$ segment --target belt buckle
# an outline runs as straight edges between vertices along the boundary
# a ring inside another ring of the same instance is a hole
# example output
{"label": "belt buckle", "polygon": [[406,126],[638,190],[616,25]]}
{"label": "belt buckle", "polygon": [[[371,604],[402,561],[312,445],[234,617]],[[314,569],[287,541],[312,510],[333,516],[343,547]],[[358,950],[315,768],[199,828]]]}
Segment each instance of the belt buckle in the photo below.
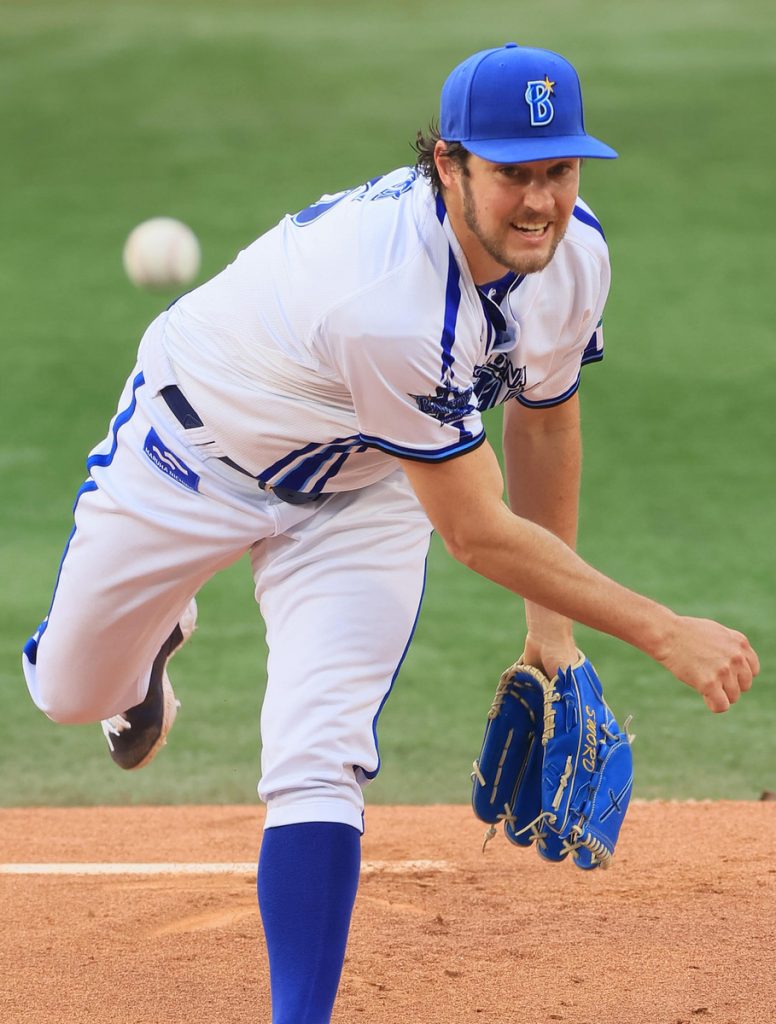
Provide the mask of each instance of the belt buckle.
{"label": "belt buckle", "polygon": [[280,486],[273,486],[264,481],[259,480],[259,487],[266,492],[274,494],[277,498],[285,503],[297,506],[314,503],[326,496],[322,493],[307,493]]}

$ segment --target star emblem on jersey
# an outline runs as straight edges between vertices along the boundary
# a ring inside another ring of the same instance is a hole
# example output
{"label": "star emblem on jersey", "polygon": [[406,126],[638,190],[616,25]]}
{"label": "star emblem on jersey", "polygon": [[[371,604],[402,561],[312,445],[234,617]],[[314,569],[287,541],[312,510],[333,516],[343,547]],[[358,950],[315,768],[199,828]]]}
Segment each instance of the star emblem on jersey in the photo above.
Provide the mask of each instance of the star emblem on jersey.
{"label": "star emblem on jersey", "polygon": [[471,403],[473,388],[460,389],[449,383],[438,384],[434,395],[410,395],[415,401],[420,411],[438,420],[443,424],[453,423],[472,413],[477,407]]}

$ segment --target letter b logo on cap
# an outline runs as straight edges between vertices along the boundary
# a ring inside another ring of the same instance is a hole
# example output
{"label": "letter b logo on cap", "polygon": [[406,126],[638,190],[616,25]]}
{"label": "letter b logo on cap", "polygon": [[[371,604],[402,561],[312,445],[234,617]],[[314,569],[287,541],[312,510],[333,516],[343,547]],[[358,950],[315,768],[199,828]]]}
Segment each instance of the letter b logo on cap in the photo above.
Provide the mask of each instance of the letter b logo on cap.
{"label": "letter b logo on cap", "polygon": [[545,78],[544,80],[538,80],[528,81],[524,98],[530,109],[530,121],[532,126],[537,127],[545,126],[552,122],[555,113],[551,98],[554,83]]}

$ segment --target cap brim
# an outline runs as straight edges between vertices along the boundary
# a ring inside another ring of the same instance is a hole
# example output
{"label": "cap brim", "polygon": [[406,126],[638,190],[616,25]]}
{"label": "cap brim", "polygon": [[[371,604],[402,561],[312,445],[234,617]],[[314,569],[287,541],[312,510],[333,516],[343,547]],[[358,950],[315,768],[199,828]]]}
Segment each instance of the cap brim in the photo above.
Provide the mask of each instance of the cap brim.
{"label": "cap brim", "polygon": [[459,140],[466,149],[485,160],[498,163],[517,163],[568,157],[613,159],[618,157],[618,153],[613,149],[594,137],[586,135],[572,135],[574,136],[540,137],[528,139],[511,139]]}

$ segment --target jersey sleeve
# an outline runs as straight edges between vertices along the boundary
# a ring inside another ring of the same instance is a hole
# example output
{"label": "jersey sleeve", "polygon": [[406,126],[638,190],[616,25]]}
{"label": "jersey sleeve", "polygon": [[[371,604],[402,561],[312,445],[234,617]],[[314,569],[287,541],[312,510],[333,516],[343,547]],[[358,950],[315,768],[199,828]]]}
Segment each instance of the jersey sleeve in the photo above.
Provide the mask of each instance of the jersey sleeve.
{"label": "jersey sleeve", "polygon": [[460,305],[443,296],[439,302],[433,302],[434,282],[429,280],[429,291],[424,293],[421,273],[403,288],[400,281],[332,313],[321,326],[320,342],[331,365],[351,396],[361,439],[367,445],[397,457],[438,462],[461,454],[482,444],[485,436],[473,388],[475,359],[479,345],[479,324],[468,320]]}
{"label": "jersey sleeve", "polygon": [[[601,230],[587,208],[583,207],[586,218],[583,224],[590,237],[571,241],[572,255],[566,266],[557,268],[562,275],[555,287],[569,299],[564,311],[551,329],[557,340],[548,370],[540,384],[516,399],[527,407],[547,407],[560,404],[575,394],[579,387],[582,366],[599,361],[603,358],[603,314],[610,287],[611,274],[607,247]],[[562,308],[561,304],[553,304],[553,316]]]}

